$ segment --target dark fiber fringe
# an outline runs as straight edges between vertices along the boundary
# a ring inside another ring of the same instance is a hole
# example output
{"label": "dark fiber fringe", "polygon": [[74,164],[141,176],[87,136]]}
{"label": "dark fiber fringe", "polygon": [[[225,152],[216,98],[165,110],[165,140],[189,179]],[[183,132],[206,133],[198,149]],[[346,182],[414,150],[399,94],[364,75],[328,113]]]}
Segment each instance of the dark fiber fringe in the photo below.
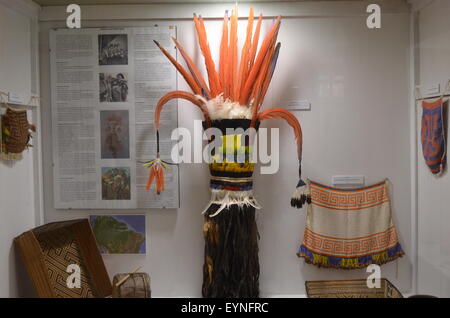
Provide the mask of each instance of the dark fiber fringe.
{"label": "dark fiber fringe", "polygon": [[205,261],[203,269],[203,280],[202,293],[203,297],[213,298],[255,298],[259,297],[259,271],[258,246],[259,235],[255,219],[255,208],[248,206],[244,206],[232,205],[224,210],[218,215],[212,218],[208,216],[212,214],[219,208],[220,205],[212,204],[205,214],[204,225],[205,251]]}
{"label": "dark fiber fringe", "polygon": [[[387,257],[386,257],[379,261],[373,258],[373,255],[368,255],[360,257],[351,257],[347,258],[343,257],[335,257],[326,255],[322,255],[314,252],[305,247],[303,244],[301,245],[297,256],[304,258],[306,263],[326,268],[334,268],[347,270],[356,269],[361,269],[366,267],[372,264],[382,265],[395,260],[401,257],[405,254],[399,242],[393,247],[378,253],[374,254],[375,255],[387,253]],[[341,265],[341,260],[344,260],[351,261],[357,259],[359,263],[357,266],[345,266]],[[314,255],[317,258],[326,258],[327,262],[325,263],[321,261],[314,260]]]}

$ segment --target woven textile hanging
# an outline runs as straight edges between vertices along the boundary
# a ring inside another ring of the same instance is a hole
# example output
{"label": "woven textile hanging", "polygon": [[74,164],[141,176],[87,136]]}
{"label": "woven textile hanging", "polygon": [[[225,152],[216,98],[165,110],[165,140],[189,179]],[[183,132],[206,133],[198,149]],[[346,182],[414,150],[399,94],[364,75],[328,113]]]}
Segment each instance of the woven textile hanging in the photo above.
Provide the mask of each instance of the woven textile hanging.
{"label": "woven textile hanging", "polygon": [[441,98],[433,102],[422,101],[422,119],[421,134],[422,150],[425,162],[432,174],[439,175],[443,173],[446,165],[446,126],[444,121],[445,115],[445,101]]}
{"label": "woven textile hanging", "polygon": [[[238,15],[236,6],[230,17],[225,13],[222,31],[218,66],[213,62],[203,18],[194,14],[194,23],[197,34],[199,47],[204,59],[208,78],[204,78],[183,46],[173,37],[174,42],[185,63],[186,69],[155,40],[156,44],[184,78],[193,92],[173,91],[161,97],[156,106],[154,123],[156,128],[157,150],[157,158],[144,164],[150,169],[147,189],[151,188],[154,182],[157,194],[164,191],[164,170],[168,168],[169,163],[160,159],[159,150],[159,133],[161,112],[165,104],[173,99],[184,99],[189,101],[200,109],[204,117],[204,129],[215,128],[223,132],[221,139],[222,145],[212,156],[210,167],[211,178],[210,183],[211,199],[204,212],[204,224],[203,228],[205,244],[202,293],[204,297],[259,297],[258,229],[255,220],[255,210],[260,208],[253,193],[253,178],[254,163],[250,159],[253,138],[244,138],[240,133],[229,133],[226,129],[253,129],[256,133],[261,121],[273,118],[284,119],[293,129],[295,134],[299,164],[299,180],[290,205],[300,208],[307,200],[304,190],[306,185],[301,179],[302,133],[300,124],[296,117],[286,110],[281,108],[262,109],[263,101],[274,73],[281,46],[277,39],[282,17],[275,18],[266,35],[260,39],[262,14],[255,23],[253,9],[250,10],[244,43],[238,60]],[[244,160],[235,160],[243,155]]]}
{"label": "woven textile hanging", "polygon": [[404,253],[398,239],[397,232],[393,222],[391,206],[389,196],[389,184],[387,180],[378,184],[358,189],[341,189],[325,186],[309,180],[306,192],[310,192],[311,202],[308,206],[304,237],[297,255],[305,259],[307,263],[322,267],[328,267],[346,269],[353,269],[364,268],[371,264],[381,265],[401,257]]}

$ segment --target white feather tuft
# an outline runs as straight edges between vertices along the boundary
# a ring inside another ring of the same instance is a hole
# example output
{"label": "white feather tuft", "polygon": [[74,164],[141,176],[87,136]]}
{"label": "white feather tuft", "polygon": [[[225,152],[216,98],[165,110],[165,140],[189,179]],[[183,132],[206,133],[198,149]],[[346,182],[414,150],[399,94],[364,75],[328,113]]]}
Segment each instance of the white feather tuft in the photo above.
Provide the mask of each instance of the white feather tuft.
{"label": "white feather tuft", "polygon": [[224,99],[222,94],[221,94],[212,99],[208,100],[199,95],[195,96],[202,101],[206,106],[208,110],[211,120],[226,119],[252,119],[252,112],[251,107],[241,105],[237,102],[233,102],[228,99]]}
{"label": "white feather tuft", "polygon": [[256,209],[260,209],[261,207],[254,197],[253,190],[247,191],[233,191],[223,190],[211,189],[211,199],[209,203],[205,209],[202,214],[206,213],[206,212],[211,205],[214,204],[220,205],[220,208],[213,214],[209,216],[212,217],[216,216],[226,208],[232,205],[236,204],[240,206],[249,205]]}

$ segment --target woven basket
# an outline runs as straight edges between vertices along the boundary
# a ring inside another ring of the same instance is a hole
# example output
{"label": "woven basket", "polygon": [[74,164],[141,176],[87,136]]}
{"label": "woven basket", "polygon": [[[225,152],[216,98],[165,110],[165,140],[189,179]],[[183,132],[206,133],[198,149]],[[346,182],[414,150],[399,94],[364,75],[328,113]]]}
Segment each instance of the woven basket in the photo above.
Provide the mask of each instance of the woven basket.
{"label": "woven basket", "polygon": [[[87,219],[81,219],[47,224],[26,232],[15,238],[15,243],[36,291],[38,297],[47,298],[77,298],[106,297],[111,295],[112,288],[111,283],[102,258],[100,254],[93,234]],[[70,288],[67,284],[67,280],[70,274],[67,269],[70,264],[79,265],[81,273],[81,288]]]}
{"label": "woven basket", "polygon": [[306,291],[308,298],[403,298],[403,296],[393,284],[386,279],[381,279],[381,288],[368,288],[366,279],[358,279],[354,280],[346,280],[312,281],[308,281],[305,283],[306,287]]}
{"label": "woven basket", "polygon": [[131,274],[129,278],[117,288],[116,284],[128,275],[124,273],[125,274],[116,274],[113,279],[113,287],[112,298],[151,298],[150,281],[150,276],[146,273],[135,273]]}
{"label": "woven basket", "polygon": [[8,108],[5,115],[3,117],[3,125],[9,130],[10,134],[5,142],[6,146],[6,153],[21,153],[25,149],[29,139],[30,133],[29,134],[30,125],[27,119],[27,115],[26,110],[17,110],[10,108]]}
{"label": "woven basket", "polygon": [[18,110],[8,107],[5,115],[1,116],[0,131],[0,159],[11,160],[18,160],[22,159],[22,152],[28,147],[31,136],[31,130],[35,130],[35,126],[29,124],[27,117],[27,111],[23,109]]}

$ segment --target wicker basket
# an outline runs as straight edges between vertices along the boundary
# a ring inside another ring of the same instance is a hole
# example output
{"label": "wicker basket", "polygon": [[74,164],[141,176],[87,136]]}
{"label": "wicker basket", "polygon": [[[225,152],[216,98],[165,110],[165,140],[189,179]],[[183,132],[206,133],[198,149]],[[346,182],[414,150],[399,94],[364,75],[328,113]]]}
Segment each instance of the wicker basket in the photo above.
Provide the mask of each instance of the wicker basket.
{"label": "wicker basket", "polygon": [[403,296],[393,284],[386,279],[381,279],[381,288],[368,288],[366,279],[358,279],[354,280],[344,280],[312,281],[308,281],[305,283],[306,287],[306,291],[308,298],[403,298]]}
{"label": "wicker basket", "polygon": [[0,137],[0,158],[8,160],[19,160],[23,158],[21,154],[29,145],[29,141],[31,137],[31,133],[30,130],[35,130],[35,126],[29,124],[26,110],[22,109],[19,110],[8,107],[5,115],[1,116],[0,133],[2,134]]}

